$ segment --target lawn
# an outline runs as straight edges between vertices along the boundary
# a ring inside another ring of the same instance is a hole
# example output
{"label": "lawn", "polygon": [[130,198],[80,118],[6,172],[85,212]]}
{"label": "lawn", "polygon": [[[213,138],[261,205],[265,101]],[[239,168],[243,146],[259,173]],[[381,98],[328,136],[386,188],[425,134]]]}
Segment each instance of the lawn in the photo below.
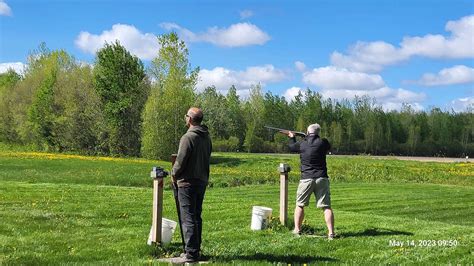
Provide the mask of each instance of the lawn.
{"label": "lawn", "polygon": [[[357,264],[380,263],[389,264],[412,263],[456,263],[473,264],[474,212],[473,165],[460,163],[427,163],[373,159],[369,157],[329,157],[328,162],[331,179],[333,208],[336,216],[336,232],[342,237],[331,242],[322,237],[326,232],[321,212],[312,205],[306,210],[305,235],[298,238],[292,235],[289,228],[281,227],[275,220],[269,229],[258,232],[250,231],[251,208],[254,204],[274,208],[273,216],[278,217],[279,192],[277,167],[279,162],[288,162],[293,168],[290,178],[289,202],[294,202],[298,173],[298,157],[293,155],[220,154],[214,154],[211,169],[212,186],[207,190],[204,206],[204,226],[203,253],[214,263],[260,264],[279,263],[287,264],[320,263],[352,263]],[[175,233],[172,244],[164,249],[146,246],[146,241],[151,223],[151,183],[149,172],[152,165],[159,165],[169,169],[171,163],[136,159],[126,159],[26,152],[3,150],[0,154],[0,264],[61,264],[65,263],[108,264],[122,263],[131,264],[156,263],[156,257],[179,254],[179,233]],[[164,217],[177,220],[171,191],[167,189],[164,194]],[[404,247],[394,246],[403,241]]]}

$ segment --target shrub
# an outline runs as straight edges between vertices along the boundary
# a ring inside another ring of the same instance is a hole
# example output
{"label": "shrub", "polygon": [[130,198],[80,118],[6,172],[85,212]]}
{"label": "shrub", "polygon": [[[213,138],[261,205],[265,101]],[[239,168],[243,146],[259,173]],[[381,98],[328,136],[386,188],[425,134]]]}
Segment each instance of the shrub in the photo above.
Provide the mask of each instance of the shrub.
{"label": "shrub", "polygon": [[213,147],[213,151],[222,152],[235,152],[239,150],[239,140],[237,137],[233,137],[233,136],[228,139],[221,139],[213,140],[212,143]]}

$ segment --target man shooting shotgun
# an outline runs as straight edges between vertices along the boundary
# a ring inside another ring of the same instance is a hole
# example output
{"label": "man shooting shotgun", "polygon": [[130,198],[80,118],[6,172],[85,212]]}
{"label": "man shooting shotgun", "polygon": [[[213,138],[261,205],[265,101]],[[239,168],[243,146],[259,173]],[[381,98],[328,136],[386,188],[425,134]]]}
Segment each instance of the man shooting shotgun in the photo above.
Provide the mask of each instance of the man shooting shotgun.
{"label": "man shooting shotgun", "polygon": [[275,130],[282,134],[287,135],[291,132],[294,136],[299,136],[305,138],[306,136],[306,134],[302,132],[295,131],[284,129],[274,127],[266,126],[264,127],[271,130]]}
{"label": "man shooting shotgun", "polygon": [[335,239],[334,228],[334,215],[331,206],[331,197],[329,183],[329,179],[327,171],[326,156],[331,147],[329,141],[325,138],[319,137],[321,129],[320,124],[310,124],[307,129],[308,136],[297,143],[294,132],[288,131],[289,143],[289,147],[291,151],[300,153],[301,169],[301,176],[297,191],[295,212],[294,215],[294,222],[295,226],[293,232],[295,234],[300,235],[302,222],[304,218],[304,207],[309,205],[311,194],[314,194],[316,198],[316,207],[323,209],[325,220],[328,230],[328,239]]}

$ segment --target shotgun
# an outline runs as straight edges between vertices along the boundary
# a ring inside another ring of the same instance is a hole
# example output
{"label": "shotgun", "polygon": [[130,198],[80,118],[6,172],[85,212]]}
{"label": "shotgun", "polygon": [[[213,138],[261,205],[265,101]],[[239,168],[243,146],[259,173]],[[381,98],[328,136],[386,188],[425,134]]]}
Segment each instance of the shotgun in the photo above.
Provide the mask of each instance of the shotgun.
{"label": "shotgun", "polygon": [[[181,237],[181,241],[183,249],[183,252],[187,252],[185,250],[185,245],[183,232],[181,216],[180,211],[180,207],[178,195],[178,188],[177,183],[173,182],[172,184],[173,188],[173,192],[176,206],[179,224]],[[171,157],[172,167],[174,166],[176,159],[177,155],[176,154],[172,154]]]}
{"label": "shotgun", "polygon": [[306,136],[306,134],[302,132],[290,130],[284,129],[273,127],[267,126],[263,126],[266,128],[271,130],[275,130],[283,134],[288,135],[289,132],[292,132],[295,136],[299,136],[305,138]]}

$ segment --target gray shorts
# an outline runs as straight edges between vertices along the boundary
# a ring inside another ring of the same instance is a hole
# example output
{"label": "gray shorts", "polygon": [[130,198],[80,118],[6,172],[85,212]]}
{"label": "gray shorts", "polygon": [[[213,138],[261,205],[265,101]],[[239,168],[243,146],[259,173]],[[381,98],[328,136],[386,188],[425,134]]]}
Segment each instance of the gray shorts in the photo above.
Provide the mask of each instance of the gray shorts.
{"label": "gray shorts", "polygon": [[321,177],[316,179],[308,179],[300,180],[297,191],[296,201],[296,205],[300,207],[308,206],[311,194],[315,193],[316,200],[316,204],[317,208],[330,208],[331,204],[330,195],[329,182],[329,178]]}

